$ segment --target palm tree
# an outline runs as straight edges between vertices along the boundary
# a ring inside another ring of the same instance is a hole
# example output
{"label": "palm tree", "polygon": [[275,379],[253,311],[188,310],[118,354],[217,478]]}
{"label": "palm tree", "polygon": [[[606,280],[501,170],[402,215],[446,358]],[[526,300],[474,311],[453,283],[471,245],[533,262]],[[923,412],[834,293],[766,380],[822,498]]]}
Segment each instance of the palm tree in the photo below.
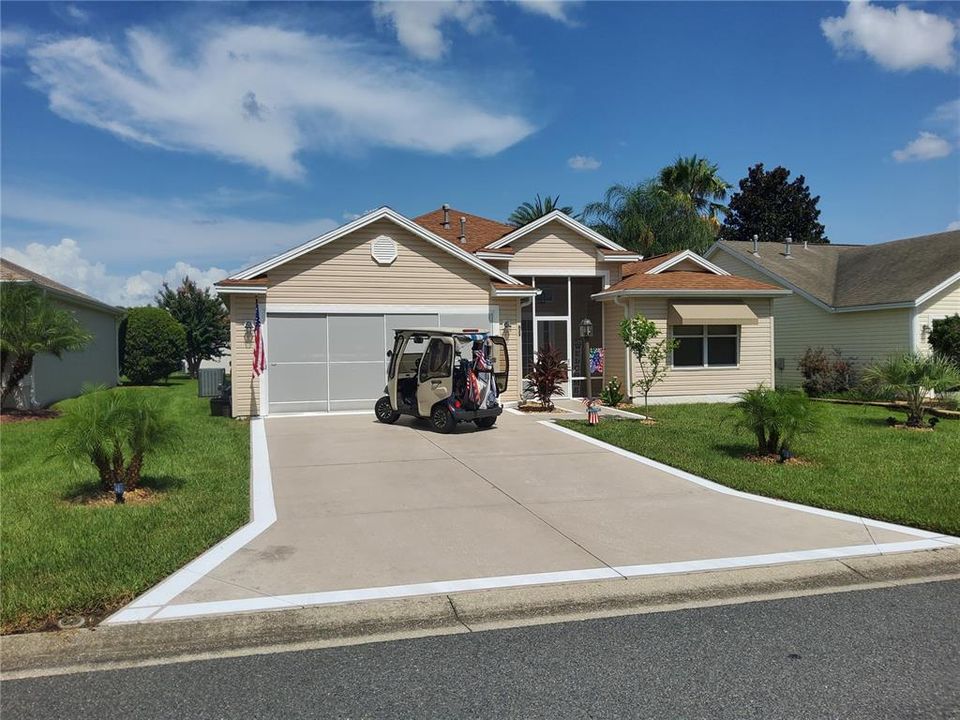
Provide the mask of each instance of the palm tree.
{"label": "palm tree", "polygon": [[664,167],[659,173],[658,182],[665,192],[682,198],[691,203],[697,212],[715,221],[718,213],[727,214],[728,208],[720,202],[726,199],[727,192],[732,186],[719,176],[718,166],[706,159],[694,155],[687,157],[680,157],[671,165]]}
{"label": "palm tree", "polygon": [[607,189],[602,200],[588,204],[582,214],[583,220],[595,230],[621,245],[646,255],[685,249],[703,251],[715,240],[715,227],[704,220],[689,203],[675,195],[664,192],[658,183],[649,181],[635,185],[616,184]]}
{"label": "palm tree", "polygon": [[508,223],[518,228],[530,223],[556,210],[568,215],[573,215],[573,208],[569,206],[559,207],[559,195],[555,197],[547,195],[543,200],[538,193],[533,203],[525,202],[518,206],[511,214],[508,219]]}
{"label": "palm tree", "polygon": [[2,308],[0,315],[0,363],[5,380],[2,387],[2,401],[6,401],[31,370],[35,354],[50,353],[60,358],[65,351],[80,350],[92,340],[92,335],[84,329],[74,314],[57,306],[47,294],[32,283],[4,283],[1,294]]}
{"label": "palm tree", "polygon": [[907,425],[917,427],[921,425],[926,408],[925,402],[930,394],[946,392],[960,385],[960,369],[948,359],[942,356],[911,352],[906,352],[888,358],[884,361],[868,367],[863,373],[863,383],[868,389],[872,389],[880,394],[892,395],[905,403],[907,412]]}

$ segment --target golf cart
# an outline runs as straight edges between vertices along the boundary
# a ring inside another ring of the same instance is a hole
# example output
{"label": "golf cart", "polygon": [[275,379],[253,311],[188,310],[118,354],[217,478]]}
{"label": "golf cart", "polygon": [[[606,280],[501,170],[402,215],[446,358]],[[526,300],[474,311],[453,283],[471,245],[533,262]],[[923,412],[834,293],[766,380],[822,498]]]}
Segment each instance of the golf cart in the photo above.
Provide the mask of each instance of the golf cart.
{"label": "golf cart", "polygon": [[503,410],[497,397],[506,390],[509,364],[506,342],[502,337],[466,330],[438,328],[396,329],[394,347],[387,354],[389,359],[386,394],[375,403],[375,415],[380,422],[392,425],[402,414],[428,419],[433,428],[442,433],[450,433],[459,422],[473,422],[478,428],[485,429],[492,427]]}

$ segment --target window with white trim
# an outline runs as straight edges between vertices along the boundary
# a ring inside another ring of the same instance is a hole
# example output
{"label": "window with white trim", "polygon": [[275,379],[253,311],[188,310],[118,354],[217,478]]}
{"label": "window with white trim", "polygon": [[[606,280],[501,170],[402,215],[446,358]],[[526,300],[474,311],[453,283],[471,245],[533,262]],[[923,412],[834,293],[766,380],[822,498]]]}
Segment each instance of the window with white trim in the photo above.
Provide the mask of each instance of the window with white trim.
{"label": "window with white trim", "polygon": [[676,325],[671,328],[676,345],[672,353],[672,365],[677,368],[712,367],[736,367],[739,362],[739,325]]}

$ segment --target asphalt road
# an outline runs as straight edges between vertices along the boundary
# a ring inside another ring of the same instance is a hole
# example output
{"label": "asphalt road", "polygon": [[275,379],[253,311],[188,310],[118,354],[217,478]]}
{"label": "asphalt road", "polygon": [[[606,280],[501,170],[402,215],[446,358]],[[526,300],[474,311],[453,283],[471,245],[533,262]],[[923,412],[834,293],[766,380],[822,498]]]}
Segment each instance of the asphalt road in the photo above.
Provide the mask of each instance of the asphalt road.
{"label": "asphalt road", "polygon": [[5,682],[0,690],[0,710],[4,719],[25,718],[67,720],[71,718],[274,718],[329,717],[468,718],[486,717],[835,718],[960,718],[960,582],[944,582],[875,590],[402,641]]}

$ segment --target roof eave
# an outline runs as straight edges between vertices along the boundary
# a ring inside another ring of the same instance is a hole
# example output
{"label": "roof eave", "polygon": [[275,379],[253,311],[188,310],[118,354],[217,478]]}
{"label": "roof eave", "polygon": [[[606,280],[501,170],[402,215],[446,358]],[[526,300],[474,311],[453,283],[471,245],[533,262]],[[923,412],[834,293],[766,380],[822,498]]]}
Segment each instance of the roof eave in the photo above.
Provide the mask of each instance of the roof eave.
{"label": "roof eave", "polygon": [[558,221],[575,231],[580,233],[594,242],[608,249],[622,251],[627,249],[610,240],[566,214],[555,210],[532,222],[519,228],[499,239],[485,246],[485,249],[496,249],[511,244],[512,241],[533,231],[552,221]]}
{"label": "roof eave", "polygon": [[631,289],[609,290],[591,295],[591,299],[600,300],[621,296],[654,297],[777,297],[791,295],[791,290],[779,289],[764,290],[752,289],[680,289]]}

